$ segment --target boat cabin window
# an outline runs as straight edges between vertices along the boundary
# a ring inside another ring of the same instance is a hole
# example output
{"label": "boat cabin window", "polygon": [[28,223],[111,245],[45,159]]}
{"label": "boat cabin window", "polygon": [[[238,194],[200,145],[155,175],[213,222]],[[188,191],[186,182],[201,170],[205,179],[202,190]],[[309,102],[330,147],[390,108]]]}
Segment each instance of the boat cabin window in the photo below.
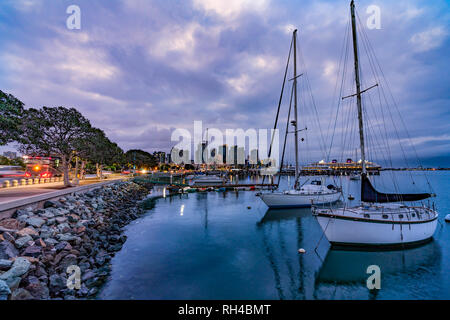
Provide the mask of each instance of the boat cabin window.
{"label": "boat cabin window", "polygon": [[382,216],[385,220],[386,218],[387,220],[388,216],[387,214],[383,214]]}
{"label": "boat cabin window", "polygon": [[311,185],[319,185],[317,186],[321,185],[321,181],[315,180],[311,182]]}

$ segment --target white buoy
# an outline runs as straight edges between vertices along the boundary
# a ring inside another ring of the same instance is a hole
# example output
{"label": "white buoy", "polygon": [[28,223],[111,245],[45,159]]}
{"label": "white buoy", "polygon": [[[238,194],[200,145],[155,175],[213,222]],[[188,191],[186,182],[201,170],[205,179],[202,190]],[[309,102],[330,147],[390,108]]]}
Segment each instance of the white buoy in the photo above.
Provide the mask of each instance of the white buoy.
{"label": "white buoy", "polygon": [[450,222],[450,214],[448,214],[447,216],[446,214],[445,220],[446,222]]}
{"label": "white buoy", "polygon": [[298,248],[298,253],[301,253],[302,254],[306,253],[306,250],[302,248],[300,248],[299,250]]}

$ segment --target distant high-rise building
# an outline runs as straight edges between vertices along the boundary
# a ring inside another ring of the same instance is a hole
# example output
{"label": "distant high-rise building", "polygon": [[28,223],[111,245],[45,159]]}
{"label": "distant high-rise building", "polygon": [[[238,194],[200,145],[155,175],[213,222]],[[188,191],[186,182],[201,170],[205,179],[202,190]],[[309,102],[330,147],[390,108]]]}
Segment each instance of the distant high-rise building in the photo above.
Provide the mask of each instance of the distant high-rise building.
{"label": "distant high-rise building", "polygon": [[157,151],[159,152],[154,152],[153,155],[157,160],[160,164],[165,163],[166,163],[166,153],[161,151]]}

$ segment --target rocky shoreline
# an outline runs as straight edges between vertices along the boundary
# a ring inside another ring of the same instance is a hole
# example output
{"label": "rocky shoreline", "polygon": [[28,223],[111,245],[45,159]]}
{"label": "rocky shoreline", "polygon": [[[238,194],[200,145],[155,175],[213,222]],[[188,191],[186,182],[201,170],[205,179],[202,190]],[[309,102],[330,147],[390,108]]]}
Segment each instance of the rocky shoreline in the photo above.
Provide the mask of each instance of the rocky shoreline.
{"label": "rocky shoreline", "polygon": [[[143,213],[146,209],[136,204],[148,195],[150,186],[127,181],[112,184],[87,192],[63,197],[55,201],[46,201],[43,209],[34,210],[30,208],[17,210],[11,218],[0,221],[0,300],[57,299],[86,299],[95,297],[99,288],[107,278],[110,272],[110,260],[127,239],[122,233],[122,228]],[[68,266],[79,266],[81,287],[72,289],[66,285],[72,273],[68,272]]]}

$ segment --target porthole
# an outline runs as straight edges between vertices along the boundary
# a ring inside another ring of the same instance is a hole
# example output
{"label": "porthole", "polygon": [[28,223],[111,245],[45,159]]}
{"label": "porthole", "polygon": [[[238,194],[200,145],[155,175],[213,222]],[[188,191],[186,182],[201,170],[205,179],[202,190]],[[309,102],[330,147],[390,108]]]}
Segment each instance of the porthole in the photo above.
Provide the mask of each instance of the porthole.
{"label": "porthole", "polygon": [[366,218],[370,218],[370,214],[364,214],[365,219]]}
{"label": "porthole", "polygon": [[403,214],[399,214],[399,218],[402,219],[404,217]]}
{"label": "porthole", "polygon": [[384,219],[388,219],[388,215],[387,214],[383,214],[382,217]]}
{"label": "porthole", "polygon": [[412,217],[415,217],[415,213],[412,213]]}

